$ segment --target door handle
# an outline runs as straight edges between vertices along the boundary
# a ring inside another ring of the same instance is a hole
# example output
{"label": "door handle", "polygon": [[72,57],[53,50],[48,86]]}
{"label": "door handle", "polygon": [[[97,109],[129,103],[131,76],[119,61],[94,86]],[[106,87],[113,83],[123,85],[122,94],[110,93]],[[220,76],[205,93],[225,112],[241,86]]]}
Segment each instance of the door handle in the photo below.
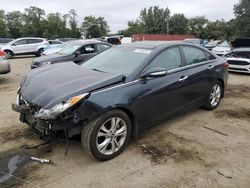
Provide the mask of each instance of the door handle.
{"label": "door handle", "polygon": [[180,78],[179,81],[181,82],[187,79],[188,77],[189,76],[184,76]]}
{"label": "door handle", "polygon": [[214,68],[214,65],[209,65],[208,67],[208,71],[209,70]]}

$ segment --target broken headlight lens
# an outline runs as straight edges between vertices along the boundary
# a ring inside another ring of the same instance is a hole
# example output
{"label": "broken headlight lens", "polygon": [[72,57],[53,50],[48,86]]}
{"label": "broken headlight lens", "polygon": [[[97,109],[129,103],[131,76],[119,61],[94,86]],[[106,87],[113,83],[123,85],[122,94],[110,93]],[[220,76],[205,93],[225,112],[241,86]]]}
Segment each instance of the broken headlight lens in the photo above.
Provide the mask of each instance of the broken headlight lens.
{"label": "broken headlight lens", "polygon": [[58,104],[54,106],[50,109],[41,108],[38,113],[35,114],[35,117],[41,119],[54,119],[60,114],[77,103],[81,100],[87,98],[85,97],[89,96],[89,93],[87,93],[73,97]]}

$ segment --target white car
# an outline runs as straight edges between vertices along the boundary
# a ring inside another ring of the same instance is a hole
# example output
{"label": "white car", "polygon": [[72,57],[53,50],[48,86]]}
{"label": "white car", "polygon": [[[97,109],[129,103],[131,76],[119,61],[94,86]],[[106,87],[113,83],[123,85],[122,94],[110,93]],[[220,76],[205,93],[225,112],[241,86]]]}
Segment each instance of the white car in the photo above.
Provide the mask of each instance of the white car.
{"label": "white car", "polygon": [[219,44],[211,50],[215,53],[215,54],[219,56],[223,56],[231,52],[231,48],[228,42],[226,41],[223,42]]}
{"label": "white car", "polygon": [[249,39],[243,38],[245,39],[235,39],[232,43],[232,45],[234,48],[231,53],[227,54],[224,56],[229,64],[229,71],[234,72],[250,73],[250,39]]}
{"label": "white car", "polygon": [[29,37],[25,38],[20,38],[12,41],[5,45],[1,47],[1,51],[2,50],[5,52],[7,60],[8,59],[14,57],[12,56],[21,55],[33,55],[40,56],[46,46],[50,45],[49,44],[47,40],[43,38]]}
{"label": "white car", "polygon": [[4,52],[0,50],[0,74],[5,74],[9,73],[11,69],[10,66],[10,65],[7,61],[5,57],[5,53]]}

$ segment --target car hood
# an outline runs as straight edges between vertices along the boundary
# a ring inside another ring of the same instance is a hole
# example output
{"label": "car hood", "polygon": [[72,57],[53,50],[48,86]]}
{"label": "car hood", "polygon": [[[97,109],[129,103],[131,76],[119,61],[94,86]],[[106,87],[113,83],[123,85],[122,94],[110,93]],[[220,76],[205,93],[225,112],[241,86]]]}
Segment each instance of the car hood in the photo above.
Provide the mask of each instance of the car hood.
{"label": "car hood", "polygon": [[230,51],[231,50],[230,47],[220,47],[218,46],[212,49],[214,51],[219,51],[223,52],[226,51]]}
{"label": "car hood", "polygon": [[250,38],[243,38],[239,39],[236,39],[233,41],[231,43],[234,48],[237,48],[250,47]]}
{"label": "car hood", "polygon": [[70,54],[66,54],[52,53],[54,54],[49,54],[45,56],[40,56],[42,57],[35,58],[33,62],[35,63],[46,62],[52,62],[66,57],[70,56]]}
{"label": "car hood", "polygon": [[43,53],[47,55],[52,54],[59,52],[62,48],[50,48],[52,49],[45,50]]}
{"label": "car hood", "polygon": [[28,102],[40,107],[45,108],[50,108],[59,103],[65,100],[75,96],[114,84],[122,81],[124,76],[121,73],[120,75],[102,72],[96,71],[82,67],[73,63],[63,63],[61,64],[56,64],[47,66],[37,69],[31,70],[26,76],[23,80],[21,84],[20,95]]}

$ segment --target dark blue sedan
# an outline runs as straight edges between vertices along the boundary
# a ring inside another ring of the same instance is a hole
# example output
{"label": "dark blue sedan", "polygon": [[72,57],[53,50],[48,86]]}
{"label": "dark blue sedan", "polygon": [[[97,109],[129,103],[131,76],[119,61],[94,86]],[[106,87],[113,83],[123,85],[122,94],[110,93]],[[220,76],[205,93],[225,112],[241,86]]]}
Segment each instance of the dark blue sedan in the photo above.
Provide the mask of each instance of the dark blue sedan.
{"label": "dark blue sedan", "polygon": [[109,160],[120,154],[127,145],[131,137],[135,136],[141,131],[166,119],[195,107],[202,107],[208,110],[213,110],[218,107],[227,85],[228,73],[228,65],[226,61],[205,49],[191,44],[179,42],[137,42],[111,48],[79,65],[72,63],[61,63],[33,70],[27,74],[20,86],[17,99],[17,104],[13,104],[13,109],[20,113],[20,120],[28,125],[45,138],[52,137],[57,131],[63,131],[67,138],[80,133],[83,146],[89,155],[98,160]]}

